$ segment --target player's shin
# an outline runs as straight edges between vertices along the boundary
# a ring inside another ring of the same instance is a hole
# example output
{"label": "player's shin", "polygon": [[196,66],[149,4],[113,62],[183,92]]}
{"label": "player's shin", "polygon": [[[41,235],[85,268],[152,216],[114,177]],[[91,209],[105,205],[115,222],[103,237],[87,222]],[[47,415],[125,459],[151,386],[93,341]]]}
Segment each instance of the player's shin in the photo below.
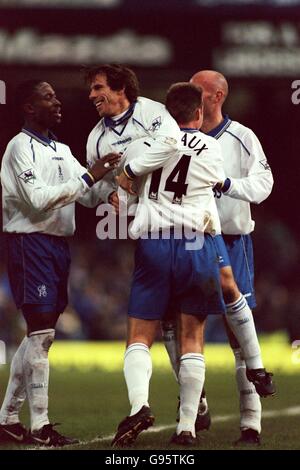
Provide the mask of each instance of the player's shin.
{"label": "player's shin", "polygon": [[205,375],[205,364],[203,355],[198,353],[188,353],[181,356],[180,361],[179,377],[180,391],[180,400],[179,421],[176,432],[178,436],[183,431],[187,431],[192,433],[193,437],[195,437],[195,423],[197,415],[199,402],[204,383]]}
{"label": "player's shin", "polygon": [[30,334],[24,356],[24,366],[27,394],[29,403],[31,422],[31,431],[35,431],[41,429],[44,425],[49,424],[48,415],[48,395],[49,373],[49,365],[48,352],[53,342],[55,334],[55,329],[46,329],[48,330],[35,331]]}
{"label": "player's shin", "polygon": [[148,399],[149,397],[149,385],[152,372],[152,362],[150,352],[148,346],[142,343],[132,343],[126,350],[124,360],[124,372],[125,380],[127,385],[129,401],[131,406],[131,411],[130,416],[136,414],[144,406],[149,407]]}
{"label": "player's shin", "polygon": [[239,295],[241,296],[234,302],[226,305],[226,319],[232,331],[236,337],[241,347],[246,364],[248,369],[259,369],[263,368],[262,358],[255,327],[252,313],[243,295]]}
{"label": "player's shin", "polygon": [[240,349],[234,349],[233,352],[235,357],[236,375],[236,381],[240,396],[240,426],[241,430],[251,429],[261,433],[261,404],[259,396],[256,392],[254,385],[247,379],[246,372],[246,365]]}
{"label": "player's shin", "polygon": [[9,380],[5,396],[0,413],[0,424],[15,424],[19,422],[19,412],[23,404],[26,397],[23,363],[23,359],[28,340],[27,335],[21,343],[14,356],[11,363]]}

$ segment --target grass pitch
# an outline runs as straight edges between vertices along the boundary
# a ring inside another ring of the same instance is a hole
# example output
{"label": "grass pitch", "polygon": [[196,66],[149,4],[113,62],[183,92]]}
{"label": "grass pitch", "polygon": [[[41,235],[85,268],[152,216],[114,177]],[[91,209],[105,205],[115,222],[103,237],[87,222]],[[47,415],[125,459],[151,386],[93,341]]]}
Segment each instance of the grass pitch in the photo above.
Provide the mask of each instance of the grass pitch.
{"label": "grass pitch", "polygon": [[[68,449],[101,450],[110,450],[110,442],[118,424],[129,412],[127,393],[122,371],[124,347],[124,342],[101,342],[93,343],[71,342],[55,342],[51,350],[50,357],[51,365],[49,415],[52,422],[58,421],[64,424],[57,429],[63,433],[69,434],[80,439],[81,443]],[[295,358],[295,352],[287,342],[284,335],[272,335],[261,339],[262,351],[266,368],[274,372],[277,391],[275,398],[262,399],[264,415],[262,423],[262,445],[257,449],[300,449],[300,364]],[[234,449],[232,442],[239,437],[239,428],[238,399],[235,382],[233,357],[228,345],[215,345],[207,344],[205,353],[207,369],[206,380],[206,390],[212,417],[212,425],[210,430],[201,434],[199,449],[209,450]],[[175,427],[178,387],[171,371],[166,353],[162,344],[158,343],[152,347],[153,371],[150,389],[150,403],[156,418],[155,426],[138,437],[133,449],[160,450],[173,449],[168,443]],[[7,366],[0,366],[0,397],[2,401],[5,390],[9,371]],[[27,406],[20,415],[24,424],[29,425]],[[4,449],[18,449],[14,445],[0,447]]]}

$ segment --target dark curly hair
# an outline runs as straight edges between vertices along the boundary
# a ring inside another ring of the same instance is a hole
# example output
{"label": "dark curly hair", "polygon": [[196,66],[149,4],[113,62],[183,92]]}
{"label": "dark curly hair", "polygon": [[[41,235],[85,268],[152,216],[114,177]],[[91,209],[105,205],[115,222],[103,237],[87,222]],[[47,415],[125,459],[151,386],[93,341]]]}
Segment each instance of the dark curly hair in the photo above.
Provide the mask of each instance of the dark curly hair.
{"label": "dark curly hair", "polygon": [[89,85],[93,81],[98,74],[102,74],[106,76],[107,83],[112,90],[117,91],[122,90],[124,87],[125,94],[129,102],[132,103],[137,100],[140,93],[138,80],[135,73],[129,68],[119,64],[106,64],[102,65],[96,66],[89,68],[84,69],[85,80]]}

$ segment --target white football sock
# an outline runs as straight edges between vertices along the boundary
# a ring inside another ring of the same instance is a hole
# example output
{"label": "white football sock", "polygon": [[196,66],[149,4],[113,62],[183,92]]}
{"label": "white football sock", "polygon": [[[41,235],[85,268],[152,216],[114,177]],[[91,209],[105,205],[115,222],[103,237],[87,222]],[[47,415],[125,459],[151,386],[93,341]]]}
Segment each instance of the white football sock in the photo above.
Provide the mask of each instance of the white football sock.
{"label": "white football sock", "polygon": [[261,404],[259,395],[256,392],[254,385],[247,379],[246,374],[246,365],[244,360],[240,349],[234,349],[233,352],[235,357],[236,373],[236,378],[238,389],[240,393],[240,426],[241,430],[250,429],[256,430],[259,434],[261,431]]}
{"label": "white football sock", "polygon": [[44,425],[49,424],[48,415],[48,395],[49,373],[49,367],[48,352],[53,342],[55,334],[55,329],[49,329],[47,330],[37,331],[30,334],[24,356],[24,368],[26,384],[26,388],[30,411],[31,423],[31,431],[40,430]]}
{"label": "white football sock", "polygon": [[174,374],[177,381],[178,381],[179,367],[179,360],[178,347],[176,337],[176,325],[170,324],[166,324],[168,325],[163,326],[162,333],[164,344],[167,351],[172,368]]}
{"label": "white football sock", "polygon": [[176,431],[178,435],[183,431],[190,431],[195,438],[195,423],[197,415],[199,402],[199,398],[201,395],[205,377],[205,366],[204,357],[202,354],[194,353],[187,353],[180,357],[179,381],[180,387],[180,410],[179,417],[180,419]]}
{"label": "white football sock", "polygon": [[125,350],[124,365],[124,372],[125,380],[127,385],[129,401],[131,406],[131,411],[130,416],[135,414],[144,406],[149,406],[148,400],[149,396],[149,384],[152,373],[152,362],[150,352],[148,346],[142,343],[133,343]]}
{"label": "white football sock", "polygon": [[23,367],[23,359],[28,340],[27,336],[25,336],[13,357],[11,364],[9,381],[7,387],[5,396],[0,413],[0,424],[14,424],[19,422],[19,412],[23,404],[26,397],[26,392]]}
{"label": "white football sock", "polygon": [[235,335],[242,350],[246,365],[248,369],[256,369],[263,368],[262,358],[255,327],[252,313],[243,295],[241,295],[237,301],[226,305],[226,318],[229,325],[234,334]]}

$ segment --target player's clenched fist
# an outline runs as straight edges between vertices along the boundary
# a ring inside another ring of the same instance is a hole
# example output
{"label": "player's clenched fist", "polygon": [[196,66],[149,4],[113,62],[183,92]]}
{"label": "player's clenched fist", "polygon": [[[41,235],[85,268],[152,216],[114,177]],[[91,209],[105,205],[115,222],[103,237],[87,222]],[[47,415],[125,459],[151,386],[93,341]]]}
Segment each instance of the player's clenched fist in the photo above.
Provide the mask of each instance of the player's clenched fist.
{"label": "player's clenched fist", "polygon": [[117,167],[121,157],[121,155],[117,153],[110,153],[106,155],[106,156],[101,159],[97,160],[89,170],[89,172],[92,176],[94,178],[95,182],[98,181],[103,178],[104,175],[108,172]]}

